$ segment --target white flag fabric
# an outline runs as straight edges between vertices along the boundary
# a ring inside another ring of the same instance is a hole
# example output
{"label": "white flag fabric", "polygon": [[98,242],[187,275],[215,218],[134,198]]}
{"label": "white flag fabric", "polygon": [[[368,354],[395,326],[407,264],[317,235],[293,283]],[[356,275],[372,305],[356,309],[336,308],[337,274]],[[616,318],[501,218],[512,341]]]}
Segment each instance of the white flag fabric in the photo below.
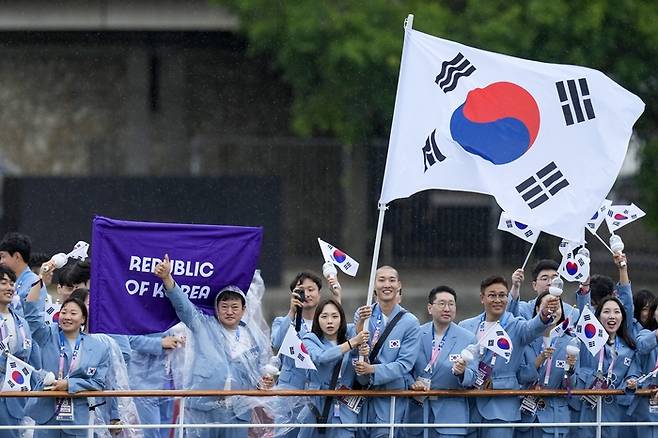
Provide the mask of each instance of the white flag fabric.
{"label": "white flag fabric", "polygon": [[562,323],[559,324],[554,327],[549,333],[549,338],[552,340],[559,337],[563,336],[565,332],[569,329],[571,323],[569,318],[567,317],[566,316]]}
{"label": "white flag fabric", "polygon": [[333,263],[340,268],[342,272],[353,277],[358,273],[359,263],[344,252],[319,238],[317,239],[325,261]]}
{"label": "white flag fabric", "polygon": [[581,243],[575,242],[570,241],[566,239],[562,239],[562,240],[559,245],[558,249],[563,258],[574,251],[574,249],[582,245]]}
{"label": "white flag fabric", "polygon": [[511,339],[502,326],[498,322],[496,325],[488,330],[479,342],[479,344],[496,354],[504,358],[509,363],[513,349],[513,344]]}
{"label": "white flag fabric", "polygon": [[48,326],[53,324],[57,325],[59,320],[59,313],[61,309],[61,304],[56,302],[54,303],[46,304],[45,309],[44,321]]}
{"label": "white flag fabric", "polygon": [[7,358],[5,376],[2,388],[2,391],[31,391],[31,386],[30,379],[34,368],[27,363],[16,357],[8,353]]}
{"label": "white flag fabric", "polygon": [[532,227],[521,222],[515,220],[505,212],[502,212],[499,219],[498,230],[506,231],[530,243],[535,243],[539,236],[540,230],[535,229]]}
{"label": "white flag fabric", "polygon": [[610,232],[613,233],[620,228],[646,215],[639,207],[632,203],[629,205],[613,205],[608,208],[607,213],[605,217],[606,223]]}
{"label": "white flag fabric", "polygon": [[576,335],[584,344],[590,353],[594,356],[599,353],[600,349],[603,348],[608,339],[608,335],[604,328],[592,312],[590,308],[586,306],[581,315],[576,326]]}
{"label": "white flag fabric", "polygon": [[574,254],[571,252],[566,255],[563,258],[558,271],[568,282],[580,282],[586,279],[590,274],[590,258],[580,254]]}
{"label": "white flag fabric", "polygon": [[286,334],[279,350],[279,354],[294,359],[295,365],[296,368],[317,370],[311,359],[303,343],[291,324]]}
{"label": "white flag fabric", "polygon": [[[442,189],[475,192],[493,195],[501,208],[517,220],[549,233],[575,241],[583,241],[585,225],[613,185],[625,156],[633,125],[645,108],[643,102],[599,71],[577,66],[542,63],[484,51],[406,28],[396,100],[380,203],[385,204],[427,189]],[[583,163],[597,171],[583,172]]]}
{"label": "white flag fabric", "polygon": [[596,234],[597,231],[602,222],[604,221],[607,215],[608,210],[612,204],[612,201],[605,199],[599,208],[594,214],[591,218],[586,224],[588,230],[594,234]]}

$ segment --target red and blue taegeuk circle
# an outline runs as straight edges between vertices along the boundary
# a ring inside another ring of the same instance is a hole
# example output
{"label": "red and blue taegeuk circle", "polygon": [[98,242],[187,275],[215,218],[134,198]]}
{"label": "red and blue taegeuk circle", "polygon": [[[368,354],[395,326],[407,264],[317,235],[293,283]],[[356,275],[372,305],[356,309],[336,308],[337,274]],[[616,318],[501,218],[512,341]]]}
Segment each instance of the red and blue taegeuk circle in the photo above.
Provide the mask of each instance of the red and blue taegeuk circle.
{"label": "red and blue taegeuk circle", "polygon": [[497,341],[497,346],[501,349],[506,350],[510,349],[510,345],[509,341],[505,338],[499,338]]}
{"label": "red and blue taegeuk circle", "polygon": [[578,271],[578,266],[575,262],[571,261],[569,261],[565,264],[565,268],[567,272],[571,275],[575,275]]}
{"label": "red and blue taegeuk circle", "polygon": [[586,324],[584,328],[584,332],[587,338],[589,339],[593,338],[596,334],[596,328],[593,324],[589,323],[587,324]]}
{"label": "red and blue taegeuk circle", "polygon": [[339,263],[341,263],[345,261],[346,259],[346,254],[341,251],[337,249],[335,249],[332,254],[334,259]]}
{"label": "red and blue taegeuk circle", "polygon": [[532,95],[519,85],[509,82],[495,82],[483,88],[477,88],[470,91],[467,96],[466,101],[453,112],[450,123],[451,136],[464,150],[497,165],[506,164],[517,159],[530,149],[537,137],[540,125],[540,114],[538,106]]}
{"label": "red and blue taegeuk circle", "polygon": [[12,380],[18,384],[21,385],[23,384],[25,380],[23,375],[21,372],[17,371],[13,371],[11,375]]}

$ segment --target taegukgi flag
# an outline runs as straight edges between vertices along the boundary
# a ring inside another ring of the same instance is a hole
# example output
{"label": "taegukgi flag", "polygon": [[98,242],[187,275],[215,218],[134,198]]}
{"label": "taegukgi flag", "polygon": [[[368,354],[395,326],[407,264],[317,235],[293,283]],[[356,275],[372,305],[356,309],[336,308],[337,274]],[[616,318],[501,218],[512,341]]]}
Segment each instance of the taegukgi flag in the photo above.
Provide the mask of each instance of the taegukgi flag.
{"label": "taegukgi flag", "polygon": [[515,220],[504,211],[500,215],[498,227],[499,230],[506,231],[530,243],[534,244],[537,240],[541,231],[521,222]]}
{"label": "taegukgi flag", "polygon": [[542,63],[484,51],[406,28],[396,101],[380,203],[385,204],[426,189],[442,189],[476,192],[492,195],[503,210],[520,222],[530,224],[540,230],[574,241],[583,241],[585,225],[613,185],[625,156],[633,125],[645,108],[643,102],[599,71],[579,66]]}
{"label": "taegukgi flag", "polygon": [[291,324],[286,334],[279,350],[279,354],[294,359],[295,367],[301,369],[310,369],[317,370],[306,348]]}
{"label": "taegukgi flag", "polygon": [[34,369],[32,366],[11,354],[7,354],[5,376],[5,378],[3,382],[2,391],[30,391],[31,387],[31,383],[30,381],[32,373]]}
{"label": "taegukgi flag", "polygon": [[632,203],[629,205],[610,205],[605,216],[606,223],[610,232],[613,233],[622,227],[632,222],[645,216],[645,213],[638,207]]}
{"label": "taegukgi flag", "polygon": [[608,339],[608,335],[603,326],[592,312],[588,306],[586,306],[583,311],[576,325],[576,335],[585,345],[590,353],[594,356],[604,347]]}
{"label": "taegukgi flag", "polygon": [[359,263],[344,252],[319,238],[318,241],[321,251],[326,262],[330,262],[339,267],[344,273],[353,277],[358,273]]}
{"label": "taegukgi flag", "polygon": [[258,260],[262,238],[262,227],[250,227],[125,221],[96,216],[92,225],[92,257],[89,325],[91,333],[140,334],[163,332],[177,324],[179,320],[169,300],[165,295],[163,283],[153,272],[166,253],[170,256],[172,276],[183,292],[198,309],[208,315],[215,315],[215,298],[224,286],[235,285],[245,292],[249,289]]}
{"label": "taegukgi flag", "polygon": [[506,359],[506,363],[510,361],[513,348],[513,344],[511,339],[508,334],[500,324],[497,321],[494,326],[490,327],[479,342],[480,345],[490,350],[494,353]]}

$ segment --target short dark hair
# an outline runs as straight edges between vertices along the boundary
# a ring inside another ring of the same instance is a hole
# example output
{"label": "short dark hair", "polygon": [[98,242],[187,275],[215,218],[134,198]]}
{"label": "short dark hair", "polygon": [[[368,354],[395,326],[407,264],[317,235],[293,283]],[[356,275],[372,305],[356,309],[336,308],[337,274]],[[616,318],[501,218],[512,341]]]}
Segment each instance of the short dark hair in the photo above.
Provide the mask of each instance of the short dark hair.
{"label": "short dark hair", "polygon": [[242,301],[241,302],[243,307],[247,306],[246,305],[245,298],[237,292],[229,290],[221,291],[217,299],[217,303],[225,301],[238,300]]}
{"label": "short dark hair", "polygon": [[46,253],[42,252],[33,252],[30,257],[28,264],[31,269],[36,268],[40,268],[42,264],[50,260],[50,258]]}
{"label": "short dark hair", "polygon": [[69,274],[70,278],[69,279],[72,285],[78,284],[85,283],[90,280],[91,273],[91,269],[90,260],[88,259],[83,261],[78,261],[71,266]]}
{"label": "short dark hair", "polygon": [[603,275],[596,274],[590,277],[590,290],[591,304],[594,306],[598,306],[599,303],[606,297],[613,294],[614,290],[614,282],[610,277]]}
{"label": "short dark hair", "polygon": [[83,301],[82,301],[78,298],[71,296],[65,300],[64,301],[61,306],[61,308],[64,308],[68,303],[72,302],[79,306],[83,315],[86,324],[88,320],[88,311],[86,306]]}
{"label": "short dark hair", "polygon": [[482,280],[482,281],[480,285],[480,293],[483,293],[486,288],[493,284],[503,284],[508,290],[509,288],[508,284],[504,277],[497,275],[492,275]]}
{"label": "short dark hair", "polygon": [[322,278],[313,272],[309,271],[302,271],[295,276],[293,280],[290,284],[290,291],[292,292],[298,284],[303,282],[304,280],[309,279],[314,282],[317,286],[320,291],[322,288]]}
{"label": "short dark hair", "polygon": [[346,319],[343,306],[331,297],[320,302],[315,311],[313,319],[312,330],[311,330],[319,339],[323,339],[324,335],[319,324],[319,318],[325,306],[332,303],[338,310],[341,319],[337,333],[337,343],[341,344],[346,341],[347,327]]}
{"label": "short dark hair", "polygon": [[440,285],[440,286],[435,287],[429,292],[428,299],[428,303],[432,305],[434,301],[437,294],[440,293],[445,292],[451,294],[454,298],[456,303],[457,299],[457,295],[454,289],[448,286],[444,285]]}
{"label": "short dark hair", "polygon": [[541,271],[548,270],[552,270],[556,271],[559,269],[559,265],[556,261],[549,259],[541,259],[535,266],[532,272],[533,280],[536,281]]}
{"label": "short dark hair", "polygon": [[626,310],[620,300],[616,297],[612,295],[608,295],[603,297],[596,308],[595,315],[599,320],[603,305],[607,302],[612,301],[616,302],[620,309],[622,316],[622,320],[619,327],[617,331],[617,336],[621,337],[630,349],[636,350],[636,345],[634,340],[630,333],[627,332],[626,324],[627,318]]}
{"label": "short dark hair", "polygon": [[[549,290],[544,292],[540,293],[537,297],[533,311],[533,319],[537,315],[542,301],[544,297],[550,294]],[[563,303],[561,298],[559,298],[560,305],[561,311],[561,317],[556,323],[557,326],[564,321],[566,317],[565,315]],[[570,321],[569,324],[575,323],[575,321]]]}
{"label": "short dark hair", "polygon": [[71,281],[71,277],[70,273],[72,266],[71,264],[68,264],[57,270],[55,272],[56,277],[56,281],[59,286],[64,286],[73,287],[74,283]]}
{"label": "short dark hair", "polygon": [[87,299],[89,296],[89,289],[85,288],[75,288],[70,295],[71,298],[76,298],[83,302],[84,303]]}
{"label": "short dark hair", "polygon": [[14,232],[10,232],[5,235],[0,243],[0,251],[5,251],[13,256],[17,251],[21,256],[26,264],[29,262],[31,253],[31,239],[25,234]]}
{"label": "short dark hair", "polygon": [[655,313],[658,307],[658,300],[654,300],[651,304],[649,310],[649,318],[646,325],[644,328],[651,331],[655,331],[658,327],[658,322],[655,317]]}
{"label": "short dark hair", "polygon": [[5,266],[1,265],[0,266],[0,279],[4,278],[5,274],[12,282],[15,282],[17,277],[15,273],[9,268]]}

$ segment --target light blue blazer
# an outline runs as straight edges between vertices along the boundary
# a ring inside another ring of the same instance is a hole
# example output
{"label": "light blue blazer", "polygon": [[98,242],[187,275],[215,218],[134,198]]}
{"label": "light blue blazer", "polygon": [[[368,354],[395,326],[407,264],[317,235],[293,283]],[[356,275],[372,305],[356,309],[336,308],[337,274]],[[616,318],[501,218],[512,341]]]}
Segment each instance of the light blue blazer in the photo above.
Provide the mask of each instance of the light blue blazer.
{"label": "light blue blazer", "polygon": [[[523,356],[523,348],[537,338],[541,337],[546,325],[538,314],[534,319],[526,320],[521,317],[515,317],[507,311],[501,319],[501,324],[512,340],[513,350],[509,363],[503,357],[498,357],[493,370],[492,381],[493,389],[520,389],[517,373],[522,362]],[[516,397],[475,397],[475,404],[478,411],[483,418],[490,420],[497,419],[510,422],[520,420],[520,399]],[[463,321],[458,324],[477,337],[480,324],[484,319],[484,313]],[[486,349],[480,360],[490,365],[494,353]]]}
{"label": "light blue blazer", "polygon": [[[357,377],[352,363],[359,357],[356,349],[343,354],[340,350],[340,346],[334,345],[324,338],[320,339],[313,333],[308,333],[304,336],[303,341],[318,371],[308,370],[308,389],[329,389],[334,368],[340,360],[341,366],[335,389],[343,387],[352,388]],[[335,398],[328,413],[327,423],[332,424],[336,423],[347,424],[357,422],[357,414],[341,403],[337,404]],[[300,414],[300,422],[314,423],[316,419],[309,407],[305,407]],[[318,413],[322,414],[326,397],[313,397],[312,401]],[[308,428],[300,429],[299,437],[321,436],[318,432]],[[355,335],[354,325],[348,324],[347,339]],[[350,431],[355,432],[355,428],[344,428]],[[335,412],[335,405],[339,407]]]}
{"label": "light blue blazer", "polygon": [[[17,277],[15,284],[16,293],[18,300],[14,308],[22,317],[24,314],[23,305],[33,283],[39,280],[39,276],[36,274],[27,266]],[[43,285],[40,291],[39,306],[38,308],[40,312],[44,312],[45,306],[45,302],[47,294],[47,290],[45,285]]]}
{"label": "light blue blazer", "polygon": [[[82,333],[78,365],[70,374],[68,378],[68,393],[74,393],[82,391],[104,390],[110,361],[109,352],[105,345],[93,336]],[[46,325],[43,316],[37,307],[37,303],[26,301],[24,305],[26,319],[31,329],[33,338],[41,348],[43,370],[52,372],[57,376],[59,369],[60,346],[59,341],[59,327],[55,325]],[[38,424],[52,423],[57,424],[88,424],[88,402],[86,398],[73,398],[74,416],[74,422],[55,421],[57,407],[55,398],[32,398],[26,407],[26,413]],[[68,342],[64,345],[65,355],[64,371],[68,371],[73,352]],[[88,433],[84,430],[70,430],[66,433],[83,436]],[[42,389],[43,382],[38,382],[36,389]]]}
{"label": "light blue blazer", "polygon": [[[370,389],[381,390],[401,390],[408,389],[409,382],[413,381],[411,375],[419,351],[420,335],[420,328],[418,320],[413,314],[406,312],[397,323],[384,341],[382,347],[373,363],[375,371],[369,378]],[[372,397],[367,399],[367,406],[362,412],[362,418],[369,421],[380,422],[388,421],[389,417],[390,397]],[[369,341],[371,350],[374,345],[373,341],[377,328],[377,316],[379,304],[372,304],[373,315],[369,320]],[[407,400],[399,397],[396,401],[395,418],[398,423],[403,421]],[[395,305],[388,318],[388,323],[400,312],[405,310],[399,305]],[[380,328],[380,336],[385,331],[383,319]]]}
{"label": "light blue blazer", "polygon": [[[277,389],[303,389],[307,379],[306,370],[295,368],[294,359],[281,355],[281,370],[278,379]],[[281,345],[290,326],[294,324],[294,320],[287,316],[278,317],[273,320],[271,331],[271,342],[274,352],[278,352]],[[305,324],[302,324],[299,333],[301,339],[308,333]]]}
{"label": "light blue blazer", "polygon": [[[641,375],[648,374],[655,368],[658,357],[658,341],[656,338],[656,332],[644,329],[638,333],[636,339],[638,342],[638,352],[636,352],[635,360],[637,360],[641,370]],[[628,414],[633,416],[633,419],[639,421],[647,421],[658,422],[658,414],[653,414],[649,412],[649,397],[634,396],[628,411]],[[646,380],[639,386],[643,388],[654,387],[658,386],[658,376]],[[646,350],[644,354],[639,353],[641,343]],[[658,426],[652,426],[654,429]]]}
{"label": "light blue blazer", "polygon": [[[37,369],[41,368],[40,358],[38,363],[34,363],[35,361],[33,350],[38,352],[38,347],[32,346],[32,335],[31,330],[27,322],[17,311],[13,310],[10,305],[9,310],[14,319],[16,330],[16,350],[11,353],[18,358],[28,363]],[[25,398],[0,398],[0,424],[12,424],[24,417],[26,400]],[[4,381],[6,370],[6,362],[7,356],[0,353],[0,381]],[[26,342],[19,329],[19,322],[24,327],[23,331],[28,341]],[[3,418],[4,414],[8,414],[13,420]],[[31,383],[33,388],[36,382],[33,378]]]}
{"label": "light blue blazer", "polygon": [[165,377],[165,365],[166,353],[162,346],[162,338],[168,335],[167,333],[157,333],[147,335],[129,336],[131,352],[131,360],[128,368],[132,389],[164,389]]}
{"label": "light blue blazer", "polygon": [[[543,365],[537,370],[534,363],[535,359],[539,356],[544,349],[542,338],[535,339],[532,343],[525,348],[526,359],[529,367],[535,370],[535,375],[532,383],[537,382],[542,388],[549,389],[567,389],[565,378],[566,348],[573,336],[564,333],[564,335],[552,341],[551,345],[555,350],[551,358],[551,373],[549,379],[548,384],[544,386],[544,381],[548,367],[548,361],[545,361]],[[548,423],[557,423],[562,422],[566,423],[570,421],[570,415],[568,401],[566,397],[544,397],[545,409],[538,409],[536,416],[533,422]],[[574,368],[575,372],[568,378],[572,389],[575,388],[575,382],[578,371],[579,363],[577,362]],[[562,427],[557,429],[557,433],[562,434],[567,434],[570,428]],[[555,428],[548,428],[542,428],[545,433],[552,434],[555,432]],[[526,386],[528,381],[526,376]]]}
{"label": "light blue blazer", "polygon": [[[433,347],[433,322],[431,321],[420,327],[421,348],[416,360],[412,373],[414,381],[419,377],[431,379],[431,389],[466,389],[473,386],[477,370],[478,363],[475,359],[469,363],[463,375],[458,376],[452,375],[452,365],[454,361],[467,346],[477,342],[474,334],[452,322],[445,335],[445,342],[433,366],[427,372],[426,370],[431,358]],[[409,405],[405,422],[412,423],[428,423],[433,416],[434,422],[443,423],[469,423],[470,419],[468,401],[465,397],[439,397],[425,399],[421,408],[414,400]],[[467,428],[440,428],[435,430],[443,434],[462,435],[467,434]],[[422,436],[422,429],[409,429],[406,433],[410,436]],[[442,339],[436,339],[437,344]]]}
{"label": "light blue blazer", "polygon": [[[266,364],[270,356],[269,347],[259,343],[259,337],[254,336],[251,330],[244,322],[240,321],[240,328],[246,336],[250,336],[252,348],[235,358],[231,358],[228,352],[228,348],[218,343],[224,341],[225,337],[219,322],[216,318],[202,314],[190,301],[177,284],[171,289],[166,291],[178,317],[191,330],[193,337],[193,356],[190,370],[191,374],[189,389],[224,389],[227,378],[231,377],[231,389],[256,389],[262,366]],[[216,409],[220,406],[216,397],[190,397],[188,406],[193,409],[208,411]],[[248,401],[237,398],[233,406],[236,418],[247,422],[251,417],[251,410],[245,406],[240,405],[241,400],[248,405]]]}

